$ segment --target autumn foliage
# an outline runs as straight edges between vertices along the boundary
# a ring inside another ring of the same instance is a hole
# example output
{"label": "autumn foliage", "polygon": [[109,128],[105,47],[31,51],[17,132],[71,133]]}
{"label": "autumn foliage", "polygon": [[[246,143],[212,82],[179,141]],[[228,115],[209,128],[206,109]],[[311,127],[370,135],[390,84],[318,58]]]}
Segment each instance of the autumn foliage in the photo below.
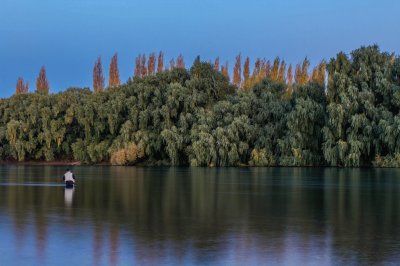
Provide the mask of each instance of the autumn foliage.
{"label": "autumn foliage", "polygon": [[152,75],[155,74],[156,64],[156,58],[155,53],[151,53],[149,56],[148,61],[148,69],[147,71],[148,75]]}
{"label": "autumn foliage", "polygon": [[104,78],[102,68],[102,64],[101,59],[102,58],[98,57],[95,63],[93,70],[93,89],[95,93],[102,91],[104,88]]}
{"label": "autumn foliage", "polygon": [[[255,85],[265,79],[284,84],[286,89],[286,96],[290,97],[297,86],[302,86],[312,82],[322,87],[326,87],[326,74],[327,72],[326,67],[327,63],[324,59],[309,72],[310,62],[306,57],[302,62],[295,65],[290,64],[287,69],[287,63],[277,56],[272,62],[264,58],[256,58],[252,67],[249,56],[245,58],[242,64],[242,55],[238,54],[235,59],[235,62],[232,73],[233,75],[231,80],[228,60],[223,65],[220,61],[220,57],[216,57],[214,61],[208,61],[214,70],[220,72],[232,84],[242,91],[248,91]],[[153,51],[147,57],[145,53],[138,55],[135,60],[134,77],[140,78],[178,69],[187,69],[182,53],[176,58],[171,58],[168,66],[164,66],[164,54],[161,50],[157,56]],[[101,57],[98,57],[93,68],[93,91],[97,93],[105,88]],[[111,59],[109,73],[108,87],[116,87],[121,85],[118,64],[118,57],[116,52]],[[49,84],[46,75],[46,70],[44,66],[41,69],[36,81],[36,92],[48,93],[49,89]],[[28,92],[28,82],[24,83],[23,78],[18,78],[15,93],[19,94]]]}
{"label": "autumn foliage", "polygon": [[109,87],[115,87],[120,85],[120,80],[118,66],[118,60],[117,53],[115,53],[112,58],[111,60],[109,72]]}
{"label": "autumn foliage", "polygon": [[136,163],[137,161],[145,156],[144,149],[139,147],[134,143],[129,143],[125,148],[117,150],[111,154],[111,158],[110,161],[112,165],[132,165]]}
{"label": "autumn foliage", "polygon": [[184,58],[181,54],[177,57],[176,64],[176,68],[184,69],[185,67]]}
{"label": "autumn foliage", "polygon": [[23,78],[19,77],[21,78],[18,78],[16,85],[16,92],[14,93],[19,94],[28,93],[29,87],[28,82],[25,83],[23,79]]}
{"label": "autumn foliage", "polygon": [[219,71],[220,66],[220,62],[219,57],[217,57],[214,62],[214,70]]}
{"label": "autumn foliage", "polygon": [[46,93],[46,95],[49,91],[49,83],[46,76],[46,70],[44,66],[42,66],[40,70],[39,74],[36,80],[36,91],[40,93]]}
{"label": "autumn foliage", "polygon": [[241,54],[240,54],[236,56],[235,67],[234,65],[233,76],[233,84],[240,88],[241,84],[241,66]]}
{"label": "autumn foliage", "polygon": [[163,71],[164,61],[164,55],[162,51],[160,51],[158,56],[157,69],[157,73],[161,73]]}

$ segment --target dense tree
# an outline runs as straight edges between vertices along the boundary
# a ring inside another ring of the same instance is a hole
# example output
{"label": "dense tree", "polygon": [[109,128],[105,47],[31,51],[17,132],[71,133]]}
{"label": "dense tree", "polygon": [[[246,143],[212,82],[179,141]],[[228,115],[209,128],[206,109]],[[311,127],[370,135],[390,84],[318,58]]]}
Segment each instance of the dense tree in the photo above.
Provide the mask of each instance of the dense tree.
{"label": "dense tree", "polygon": [[313,84],[307,84],[307,85],[296,87],[291,100],[291,110],[287,115],[287,127],[286,136],[282,138],[279,142],[281,153],[280,165],[305,166],[318,165],[323,164],[324,161],[321,153],[322,135],[322,129],[324,125],[325,107],[325,99],[324,88]]}
{"label": "dense tree", "polygon": [[[328,102],[327,111],[328,120],[324,130],[324,137],[323,150],[325,158],[330,165],[351,166],[370,165],[377,157],[396,158],[399,148],[397,140],[399,135],[397,127],[399,106],[398,104],[399,86],[393,82],[392,75],[394,69],[390,54],[380,52],[377,46],[363,47],[352,52],[350,57],[340,52],[336,58],[331,60],[327,67],[329,73],[327,98]],[[388,159],[395,165],[397,160]]]}
{"label": "dense tree", "polygon": [[[268,166],[278,165],[307,166],[327,165],[334,166],[400,166],[400,58],[387,53],[380,52],[377,46],[357,48],[349,56],[341,52],[327,64],[323,60],[308,74],[310,62],[306,59],[296,67],[293,76],[291,64],[286,71],[286,63],[277,57],[272,65],[264,59],[257,59],[251,76],[244,73],[247,81],[242,83],[240,55],[236,59],[234,74],[236,82],[229,83],[228,62],[221,66],[221,71],[215,68],[215,63],[203,63],[198,56],[189,70],[173,65],[169,71],[159,71],[159,60],[155,76],[155,56],[150,55],[147,64],[142,55],[138,56],[134,78],[122,85],[117,85],[105,91],[73,88],[56,94],[40,93],[19,93],[7,99],[0,99],[0,160],[77,160],[87,163],[109,162],[122,165],[141,164],[191,165],[196,166],[237,166],[241,165]],[[26,88],[21,78],[17,83],[17,88]],[[94,67],[94,85],[96,66],[101,66],[99,58]],[[39,80],[47,80],[44,73]],[[161,52],[161,70],[164,65]]]}
{"label": "dense tree", "polygon": [[98,57],[95,63],[93,70],[93,89],[95,93],[102,91],[103,91],[104,87],[104,80],[102,66],[101,59],[102,58]]}

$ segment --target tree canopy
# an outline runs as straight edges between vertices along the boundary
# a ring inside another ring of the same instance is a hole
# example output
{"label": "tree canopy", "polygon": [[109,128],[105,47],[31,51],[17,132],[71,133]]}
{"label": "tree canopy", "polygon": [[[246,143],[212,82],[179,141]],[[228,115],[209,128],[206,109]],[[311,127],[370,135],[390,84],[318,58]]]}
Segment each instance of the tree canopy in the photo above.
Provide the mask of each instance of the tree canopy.
{"label": "tree canopy", "polygon": [[135,75],[124,84],[119,85],[116,55],[113,60],[113,83],[105,91],[100,58],[96,62],[94,79],[96,94],[86,88],[71,88],[55,94],[48,94],[48,83],[43,69],[39,78],[40,88],[34,93],[21,93],[24,84],[22,78],[17,82],[18,93],[9,98],[0,100],[0,160],[77,160],[87,163],[109,162],[124,165],[139,164],[189,165],[196,166],[238,166],[242,165],[263,166],[317,166],[321,165],[338,166],[400,166],[400,58],[392,54],[381,52],[376,45],[355,50],[349,55],[340,53],[326,64],[324,60],[309,73],[310,63],[307,58],[293,70],[291,64],[287,69],[286,62],[277,57],[272,64],[264,59],[257,59],[251,73],[249,57],[245,59],[242,74],[241,55],[237,56],[232,84],[227,71],[228,64],[220,66],[219,57],[212,63],[201,62],[199,57],[187,70],[181,54],[168,71],[163,69],[163,52],[159,53],[157,64],[155,53],[150,54],[148,64],[144,55],[137,57]]}

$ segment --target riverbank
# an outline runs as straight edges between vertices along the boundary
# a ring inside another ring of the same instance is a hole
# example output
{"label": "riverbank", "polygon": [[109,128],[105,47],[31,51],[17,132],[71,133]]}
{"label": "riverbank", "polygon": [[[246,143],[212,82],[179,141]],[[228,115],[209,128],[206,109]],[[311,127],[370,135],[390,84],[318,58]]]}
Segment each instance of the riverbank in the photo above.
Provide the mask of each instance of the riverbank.
{"label": "riverbank", "polygon": [[81,165],[83,164],[79,161],[16,161],[11,160],[7,161],[0,161],[0,165],[29,165],[54,166],[74,166]]}

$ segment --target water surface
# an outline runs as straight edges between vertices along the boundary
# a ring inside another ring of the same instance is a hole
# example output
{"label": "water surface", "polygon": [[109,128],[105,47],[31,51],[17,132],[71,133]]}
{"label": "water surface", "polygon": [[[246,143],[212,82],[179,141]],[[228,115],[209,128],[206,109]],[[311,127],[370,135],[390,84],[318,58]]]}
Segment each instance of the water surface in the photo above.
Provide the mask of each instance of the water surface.
{"label": "water surface", "polygon": [[72,168],[79,180],[74,190],[65,190],[60,181],[65,167],[45,166],[0,166],[0,265],[234,265],[260,265],[283,264],[291,265],[374,264],[400,264],[400,170],[392,169],[278,168],[158,168],[106,167],[98,166]]}

